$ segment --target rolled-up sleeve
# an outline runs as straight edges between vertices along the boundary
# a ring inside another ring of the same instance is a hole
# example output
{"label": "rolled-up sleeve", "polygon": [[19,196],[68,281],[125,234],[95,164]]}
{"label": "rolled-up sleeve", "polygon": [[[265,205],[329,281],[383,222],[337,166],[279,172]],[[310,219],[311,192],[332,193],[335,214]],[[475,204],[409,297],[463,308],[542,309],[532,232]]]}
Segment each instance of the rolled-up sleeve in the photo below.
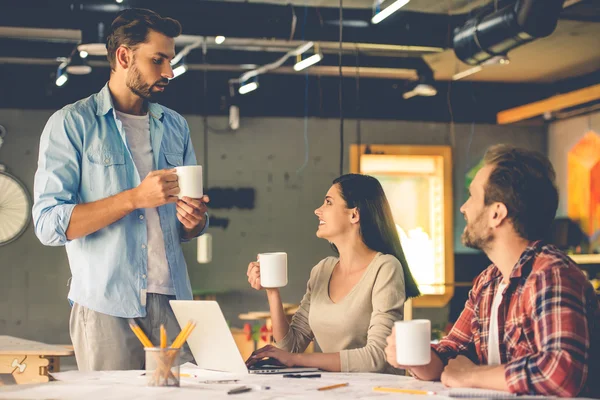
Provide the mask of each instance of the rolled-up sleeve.
{"label": "rolled-up sleeve", "polygon": [[[183,124],[184,124],[187,138],[187,141],[184,153],[183,165],[188,166],[193,165],[197,165],[197,161],[191,138],[189,127],[186,121],[184,119]],[[191,240],[191,238],[187,238],[186,233],[181,222],[177,221],[180,235],[180,242],[187,242]],[[205,214],[205,225],[196,237],[203,235],[209,227],[210,219],[207,211]],[[204,187],[203,190],[205,192]]]}
{"label": "rolled-up sleeve", "polygon": [[476,362],[478,358],[475,348],[473,335],[471,326],[474,315],[474,305],[484,281],[485,271],[479,275],[473,287],[470,292],[463,311],[447,336],[440,340],[439,343],[432,345],[432,349],[439,357],[445,366],[448,361],[462,355]]}
{"label": "rolled-up sleeve", "polygon": [[59,246],[67,243],[66,233],[72,213],[78,201],[78,195],[81,178],[81,154],[82,144],[71,116],[66,110],[60,110],[51,116],[42,133],[40,141],[38,164],[34,182],[34,201],[32,213],[36,236],[38,237],[42,244],[50,246]]}

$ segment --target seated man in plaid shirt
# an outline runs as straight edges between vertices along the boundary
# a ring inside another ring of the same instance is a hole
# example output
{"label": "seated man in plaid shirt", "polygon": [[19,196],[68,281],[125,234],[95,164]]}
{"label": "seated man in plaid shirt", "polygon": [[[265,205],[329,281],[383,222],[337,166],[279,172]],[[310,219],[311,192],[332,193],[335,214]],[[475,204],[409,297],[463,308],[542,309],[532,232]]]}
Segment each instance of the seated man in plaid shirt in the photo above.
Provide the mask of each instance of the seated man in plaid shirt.
{"label": "seated man in plaid shirt", "polygon": [[501,390],[515,393],[563,396],[600,396],[600,309],[593,287],[573,261],[558,249],[541,241],[550,231],[558,205],[558,194],[555,184],[555,173],[548,159],[537,152],[501,145],[490,148],[484,158],[484,166],[476,175],[470,187],[470,197],[460,209],[467,222],[461,239],[466,246],[482,250],[493,263],[478,276],[461,315],[448,336],[432,347],[432,360],[427,366],[401,366],[396,362],[395,331],[388,337],[387,360],[394,367],[407,369],[416,377],[423,380],[439,380],[448,387],[466,387]]}

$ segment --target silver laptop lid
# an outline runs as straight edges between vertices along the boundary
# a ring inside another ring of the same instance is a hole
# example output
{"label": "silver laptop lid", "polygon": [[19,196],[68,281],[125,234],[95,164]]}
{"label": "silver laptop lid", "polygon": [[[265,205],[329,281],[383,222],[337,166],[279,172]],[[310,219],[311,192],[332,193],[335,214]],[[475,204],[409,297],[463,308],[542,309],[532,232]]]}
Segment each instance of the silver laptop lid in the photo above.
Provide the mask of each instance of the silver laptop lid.
{"label": "silver laptop lid", "polygon": [[221,310],[216,301],[171,300],[170,303],[180,327],[184,327],[189,320],[194,320],[198,323],[188,338],[187,342],[198,366],[203,369],[221,371],[242,374],[248,374],[248,370],[235,342]]}

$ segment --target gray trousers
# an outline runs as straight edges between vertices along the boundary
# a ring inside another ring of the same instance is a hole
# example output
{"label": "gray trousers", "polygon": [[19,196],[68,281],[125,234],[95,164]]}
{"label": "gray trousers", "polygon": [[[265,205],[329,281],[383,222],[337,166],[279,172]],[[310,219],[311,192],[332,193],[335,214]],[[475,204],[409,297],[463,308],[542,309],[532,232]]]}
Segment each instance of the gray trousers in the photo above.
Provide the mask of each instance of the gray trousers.
{"label": "gray trousers", "polygon": [[[79,371],[120,370],[141,370],[145,368],[145,354],[143,346],[129,327],[129,319],[112,316],[91,310],[74,302],[70,316],[70,334]],[[167,332],[169,346],[179,333],[180,329],[169,303],[175,296],[148,293],[146,306],[147,314],[145,318],[135,318],[136,322],[154,345],[158,347],[160,342],[160,324],[164,325]],[[180,363],[195,361],[186,343],[182,348],[180,356]]]}

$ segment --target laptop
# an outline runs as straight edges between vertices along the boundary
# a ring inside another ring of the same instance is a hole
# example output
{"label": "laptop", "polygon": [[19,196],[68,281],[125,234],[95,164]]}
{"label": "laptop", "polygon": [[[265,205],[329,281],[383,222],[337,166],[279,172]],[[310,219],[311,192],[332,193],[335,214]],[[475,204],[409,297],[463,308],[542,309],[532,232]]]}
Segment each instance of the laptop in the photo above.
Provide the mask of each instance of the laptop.
{"label": "laptop", "polygon": [[228,372],[240,374],[276,374],[310,372],[318,371],[318,368],[286,367],[267,365],[249,369],[239,351],[219,305],[216,301],[170,300],[170,304],[181,329],[185,326],[189,320],[197,320],[197,325],[188,338],[187,342],[198,366],[203,369]]}

